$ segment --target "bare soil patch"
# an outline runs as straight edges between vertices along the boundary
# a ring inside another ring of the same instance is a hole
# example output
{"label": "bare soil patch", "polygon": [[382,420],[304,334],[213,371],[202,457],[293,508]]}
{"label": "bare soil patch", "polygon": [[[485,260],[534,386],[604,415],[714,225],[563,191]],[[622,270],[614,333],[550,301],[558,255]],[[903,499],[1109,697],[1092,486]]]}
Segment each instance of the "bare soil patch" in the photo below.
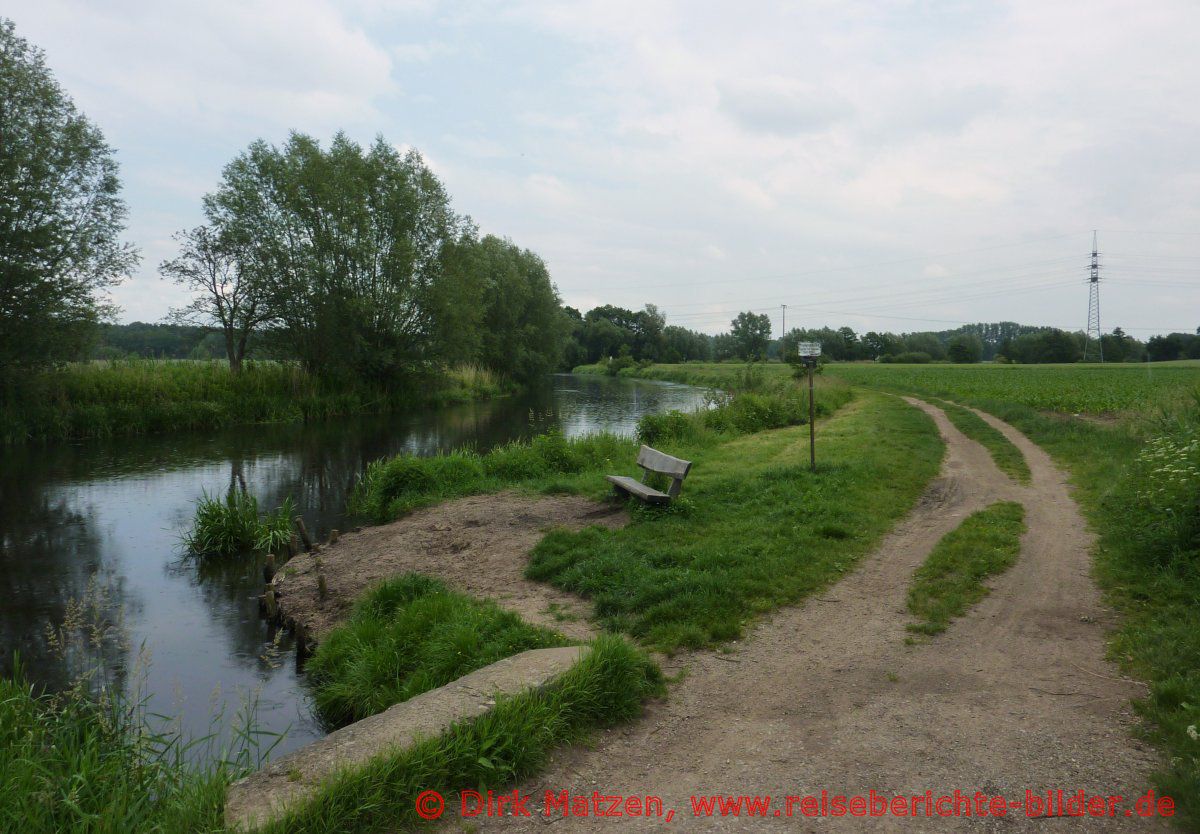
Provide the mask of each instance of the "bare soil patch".
{"label": "bare soil patch", "polygon": [[[1105,660],[1105,633],[1114,621],[1090,577],[1092,537],[1068,491],[1066,478],[1043,451],[1009,425],[983,415],[1023,451],[1032,472],[1030,485],[1018,486],[997,469],[986,449],[962,435],[935,406],[909,399],[933,417],[948,447],[940,475],[914,511],[855,572],[804,605],[777,611],[728,654],[701,652],[673,661],[689,671],[664,702],[652,704],[644,721],[604,733],[593,747],[562,750],[545,772],[521,786],[539,808],[545,789],[584,794],[658,795],[675,811],[678,830],[899,831],[1142,831],[1162,829],[1162,822],[1123,816],[1102,819],[1028,818],[1018,809],[1001,818],[695,818],[688,798],[695,794],[858,794],[919,795],[981,792],[1023,802],[1026,790],[1119,794],[1132,800],[1146,791],[1156,754],[1131,736],[1129,699],[1145,692]],[[1019,500],[1026,508],[1028,528],[1017,565],[991,583],[992,593],[940,636],[907,646],[905,594],[912,574],[939,540],[970,514],[997,500]],[[658,828],[663,820],[558,818],[552,830]],[[471,819],[482,831],[542,830],[547,822],[538,818]]]}
{"label": "bare soil patch", "polygon": [[[571,594],[523,578],[529,551],[551,528],[561,527],[576,530],[595,524],[616,529],[629,521],[624,508],[570,495],[537,496],[506,492],[497,494],[473,496],[416,511],[392,523],[342,534],[336,544],[321,547],[316,554],[303,554],[290,560],[273,582],[282,617],[316,640],[347,617],[354,602],[365,590],[385,579],[409,572],[420,572],[440,579],[453,588],[479,598],[489,598],[532,623],[548,626],[572,638],[587,639],[596,633],[588,621],[590,605]],[[326,595],[319,594],[317,557],[326,580]]]}

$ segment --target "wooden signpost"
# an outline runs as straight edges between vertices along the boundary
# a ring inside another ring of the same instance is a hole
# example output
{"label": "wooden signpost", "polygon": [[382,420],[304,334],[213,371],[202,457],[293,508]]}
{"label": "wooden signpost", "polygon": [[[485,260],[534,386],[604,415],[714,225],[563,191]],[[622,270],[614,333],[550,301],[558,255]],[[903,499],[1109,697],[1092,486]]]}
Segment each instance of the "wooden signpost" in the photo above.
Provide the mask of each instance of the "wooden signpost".
{"label": "wooden signpost", "polygon": [[817,342],[800,342],[797,346],[798,356],[808,371],[809,403],[810,449],[810,469],[815,471],[815,416],[814,393],[814,378],[815,368],[821,352],[821,344]]}

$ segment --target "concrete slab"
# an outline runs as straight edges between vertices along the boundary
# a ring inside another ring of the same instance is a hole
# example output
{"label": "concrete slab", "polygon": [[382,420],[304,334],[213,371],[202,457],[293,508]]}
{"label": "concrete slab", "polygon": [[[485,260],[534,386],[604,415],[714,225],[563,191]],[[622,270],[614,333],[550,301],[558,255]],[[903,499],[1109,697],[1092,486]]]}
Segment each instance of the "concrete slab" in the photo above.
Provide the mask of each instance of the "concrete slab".
{"label": "concrete slab", "polygon": [[364,766],[376,758],[407,748],[420,739],[438,735],[455,722],[484,715],[495,705],[496,694],[510,695],[543,687],[574,665],[588,649],[584,646],[530,650],[488,665],[444,686],[422,694],[334,732],[325,737],[276,760],[263,769],[232,784],[228,789],[225,815],[228,826],[251,829],[265,823],[314,795],[322,783],[343,770]]}

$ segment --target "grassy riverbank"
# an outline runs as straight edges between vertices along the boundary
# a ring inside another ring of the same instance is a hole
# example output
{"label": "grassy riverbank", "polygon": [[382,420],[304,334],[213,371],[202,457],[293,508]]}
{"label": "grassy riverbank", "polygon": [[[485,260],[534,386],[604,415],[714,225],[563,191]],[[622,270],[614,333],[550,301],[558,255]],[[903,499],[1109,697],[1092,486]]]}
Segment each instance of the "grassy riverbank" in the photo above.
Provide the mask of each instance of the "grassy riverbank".
{"label": "grassy riverbank", "polygon": [[[600,496],[610,488],[601,475],[633,470],[638,446],[634,440],[604,434],[568,439],[552,432],[527,442],[513,442],[482,455],[468,449],[435,456],[401,455],[370,464],[349,500],[350,512],[380,522],[391,520],[412,509],[455,497],[491,492],[511,487],[546,492],[572,492]],[[691,456],[733,438],[775,428],[807,423],[807,395],[790,382],[780,380],[752,391],[729,396],[714,408],[689,415],[678,412],[645,417],[639,427],[639,442],[651,443],[687,441],[681,451]],[[834,413],[851,399],[850,387],[836,380],[823,380],[817,391],[817,419]]]}
{"label": "grassy riverbank", "polygon": [[[1194,737],[1200,718],[1200,504],[1200,369],[1185,366],[1159,369],[1109,367],[1029,369],[901,368],[881,366],[830,366],[834,375],[884,389],[947,398],[973,405],[1014,425],[1069,471],[1075,495],[1098,537],[1094,572],[1110,601],[1123,615],[1121,626],[1111,637],[1111,655],[1127,671],[1149,682],[1149,695],[1135,705],[1146,720],[1143,732],[1163,750],[1167,761],[1157,780],[1159,791],[1175,798],[1184,827],[1200,828],[1200,746]],[[1127,383],[1142,397],[1129,397]]]}
{"label": "grassy riverbank", "polygon": [[332,385],[307,374],[297,364],[268,361],[247,363],[240,374],[232,374],[222,361],[136,360],[78,363],[9,381],[0,394],[0,442],[11,443],[34,439],[60,439],[217,428],[243,424],[303,422],[357,414],[378,413],[429,403],[442,403],[484,398],[505,393],[508,385],[492,373],[475,367],[459,368],[411,382],[407,387],[386,390],[363,386]]}

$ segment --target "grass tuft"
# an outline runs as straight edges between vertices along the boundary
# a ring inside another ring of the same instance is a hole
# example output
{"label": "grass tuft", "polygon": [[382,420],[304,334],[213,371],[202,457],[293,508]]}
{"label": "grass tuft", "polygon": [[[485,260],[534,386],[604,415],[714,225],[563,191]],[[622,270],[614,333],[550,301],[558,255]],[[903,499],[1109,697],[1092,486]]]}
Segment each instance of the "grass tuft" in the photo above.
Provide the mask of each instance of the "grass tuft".
{"label": "grass tuft", "polygon": [[192,527],[183,537],[183,543],[191,555],[204,558],[226,556],[254,552],[273,552],[282,548],[290,539],[294,505],[289,496],[277,510],[261,517],[257,498],[243,491],[231,488],[223,500],[204,493],[198,501]]}
{"label": "grass tuft", "polygon": [[989,594],[983,580],[1009,569],[1020,553],[1020,537],[1025,532],[1024,507],[1016,502],[998,502],[970,516],[957,528],[941,540],[916,572],[908,594],[908,610],[921,621],[907,627],[914,633],[933,635],[945,631],[952,619],[962,616],[969,608]]}
{"label": "grass tuft", "polygon": [[490,601],[481,601],[448,590],[442,583],[416,573],[385,581],[359,600],[348,622],[333,630],[320,644],[307,666],[318,711],[327,724],[338,726],[369,716],[501,659],[526,650],[567,645],[569,641],[550,630],[530,625]]}

